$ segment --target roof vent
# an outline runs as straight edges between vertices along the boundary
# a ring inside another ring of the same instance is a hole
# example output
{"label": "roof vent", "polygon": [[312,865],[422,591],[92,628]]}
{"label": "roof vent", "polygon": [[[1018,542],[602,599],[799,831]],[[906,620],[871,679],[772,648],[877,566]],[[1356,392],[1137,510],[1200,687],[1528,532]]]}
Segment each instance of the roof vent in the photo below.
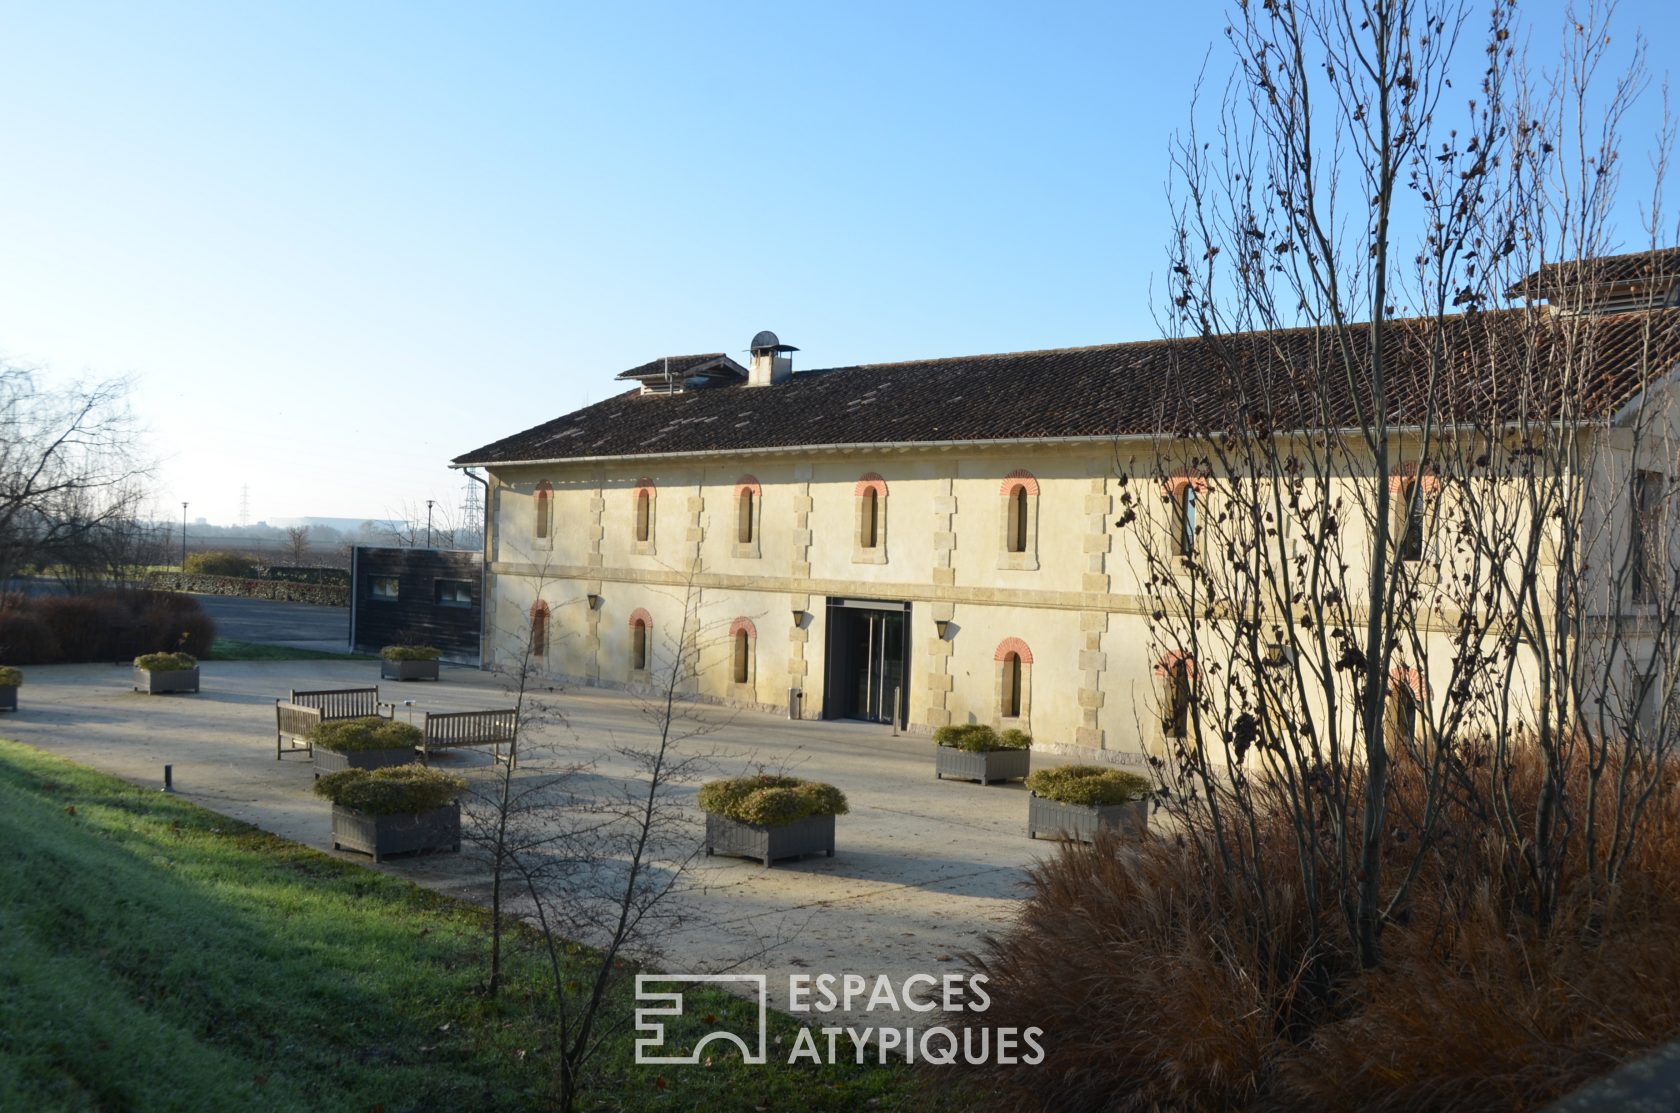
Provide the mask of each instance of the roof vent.
{"label": "roof vent", "polygon": [[754,336],[750,346],[751,357],[746,385],[750,387],[770,386],[784,381],[792,375],[791,353],[800,349],[781,343],[774,332],[765,329]]}

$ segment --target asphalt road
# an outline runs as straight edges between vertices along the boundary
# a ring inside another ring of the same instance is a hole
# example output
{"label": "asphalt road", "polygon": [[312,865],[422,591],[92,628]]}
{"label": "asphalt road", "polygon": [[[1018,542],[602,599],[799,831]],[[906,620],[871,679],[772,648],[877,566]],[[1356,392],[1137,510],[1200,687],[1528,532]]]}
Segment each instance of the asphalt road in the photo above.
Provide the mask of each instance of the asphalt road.
{"label": "asphalt road", "polygon": [[349,608],[211,595],[194,595],[216,624],[219,637],[233,640],[341,652],[348,649]]}

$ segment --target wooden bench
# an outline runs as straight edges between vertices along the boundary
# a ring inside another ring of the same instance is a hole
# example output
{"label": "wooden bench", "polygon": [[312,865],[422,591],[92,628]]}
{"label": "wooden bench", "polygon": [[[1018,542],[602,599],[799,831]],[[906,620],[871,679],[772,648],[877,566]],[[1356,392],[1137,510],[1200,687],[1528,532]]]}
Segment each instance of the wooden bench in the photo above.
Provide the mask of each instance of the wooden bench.
{"label": "wooden bench", "polygon": [[393,718],[395,703],[380,700],[377,686],[364,688],[317,690],[291,690],[289,700],[276,700],[277,726],[277,761],[287,752],[301,751],[312,755],[312,745],[308,736],[313,729],[324,722],[376,716]]}
{"label": "wooden bench", "polygon": [[[424,761],[432,749],[491,747],[493,760],[507,762],[512,769],[516,764],[516,746],[518,714],[515,709],[436,713],[430,711],[424,714],[423,737],[418,749]],[[505,758],[500,750],[504,744],[509,748]]]}

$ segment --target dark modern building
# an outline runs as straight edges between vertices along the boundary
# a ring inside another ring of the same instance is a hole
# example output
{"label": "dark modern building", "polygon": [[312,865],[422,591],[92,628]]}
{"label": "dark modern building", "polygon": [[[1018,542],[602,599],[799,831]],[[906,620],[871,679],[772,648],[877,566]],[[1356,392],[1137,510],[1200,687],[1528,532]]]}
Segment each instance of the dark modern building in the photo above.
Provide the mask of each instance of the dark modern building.
{"label": "dark modern building", "polygon": [[352,553],[350,607],[351,643],[358,651],[376,653],[383,646],[403,643],[436,645],[446,661],[475,665],[480,664],[483,614],[483,560],[480,551],[398,547],[356,546]]}

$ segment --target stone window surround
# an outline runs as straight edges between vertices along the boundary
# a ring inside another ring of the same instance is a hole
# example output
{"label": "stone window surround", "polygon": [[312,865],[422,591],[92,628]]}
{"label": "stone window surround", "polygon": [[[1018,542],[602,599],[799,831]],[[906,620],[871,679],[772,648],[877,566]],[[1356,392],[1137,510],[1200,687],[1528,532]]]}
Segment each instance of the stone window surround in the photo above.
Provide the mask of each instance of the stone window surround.
{"label": "stone window surround", "polygon": [[537,483],[533,492],[533,515],[531,539],[534,548],[538,550],[552,550],[554,533],[553,510],[554,503],[552,486],[548,480],[542,480]]}
{"label": "stone window surround", "polygon": [[[657,486],[651,478],[641,477],[637,481],[632,493],[632,537],[633,551],[638,555],[654,555],[656,551],[657,517]],[[640,504],[644,494],[647,501],[646,538],[639,537],[640,517]]]}
{"label": "stone window surround", "polygon": [[1394,558],[1399,559],[1407,525],[1406,512],[1411,486],[1419,484],[1423,498],[1422,515],[1423,549],[1418,563],[1426,565],[1420,571],[1427,582],[1433,582],[1437,569],[1429,563],[1431,559],[1430,544],[1435,537],[1439,497],[1442,491],[1442,482],[1429,466],[1425,465],[1420,480],[1418,464],[1412,463],[1397,465],[1391,470],[1388,481],[1392,505],[1393,525],[1390,535]]}
{"label": "stone window surround", "polygon": [[1165,740],[1186,740],[1192,732],[1193,709],[1187,705],[1183,710],[1184,732],[1180,734],[1174,732],[1176,688],[1177,669],[1181,664],[1185,667],[1186,699],[1194,701],[1194,683],[1198,675],[1195,661],[1188,653],[1170,649],[1159,658],[1152,670],[1159,684],[1160,712],[1157,717],[1160,727],[1160,737]]}
{"label": "stone window surround", "polygon": [[[854,542],[852,563],[887,564],[888,490],[885,480],[877,473],[869,472],[859,478],[854,487]],[[866,492],[874,491],[876,502],[876,515],[875,546],[864,547],[865,532]]]}
{"label": "stone window surround", "polygon": [[[731,622],[729,629],[730,665],[731,687],[737,698],[751,700],[756,690],[756,666],[757,634],[755,624],[747,617],[738,617]],[[746,680],[736,680],[735,656],[738,639],[743,633],[746,637]]]}
{"label": "stone window surround", "polygon": [[[1036,478],[1025,469],[1017,469],[1004,478],[1000,487],[1000,512],[998,568],[1008,570],[1037,570],[1039,566],[1037,541],[1039,500],[1040,489]],[[1026,512],[1025,545],[1021,551],[1011,551],[1015,491],[1024,489],[1026,494],[1025,506]]]}
{"label": "stone window surround", "polygon": [[[999,731],[1015,728],[1026,730],[1031,716],[1031,703],[1033,654],[1023,639],[1011,636],[1001,641],[994,652],[994,708]],[[1019,659],[1021,674],[1021,684],[1019,713],[1016,717],[1005,715],[1010,662],[1011,656]]]}
{"label": "stone window surround", "polygon": [[[626,659],[628,680],[632,682],[645,682],[650,679],[653,654],[652,639],[652,617],[645,608],[638,607],[628,616],[627,625],[630,635],[629,652]],[[641,668],[637,668],[635,639],[638,625],[643,633]]]}
{"label": "stone window surround", "polygon": [[[731,503],[731,523],[732,553],[736,558],[756,559],[761,556],[763,497],[761,483],[751,474],[741,476],[734,485]],[[743,494],[749,492],[752,497],[750,532],[750,541],[740,541],[740,507]]]}

